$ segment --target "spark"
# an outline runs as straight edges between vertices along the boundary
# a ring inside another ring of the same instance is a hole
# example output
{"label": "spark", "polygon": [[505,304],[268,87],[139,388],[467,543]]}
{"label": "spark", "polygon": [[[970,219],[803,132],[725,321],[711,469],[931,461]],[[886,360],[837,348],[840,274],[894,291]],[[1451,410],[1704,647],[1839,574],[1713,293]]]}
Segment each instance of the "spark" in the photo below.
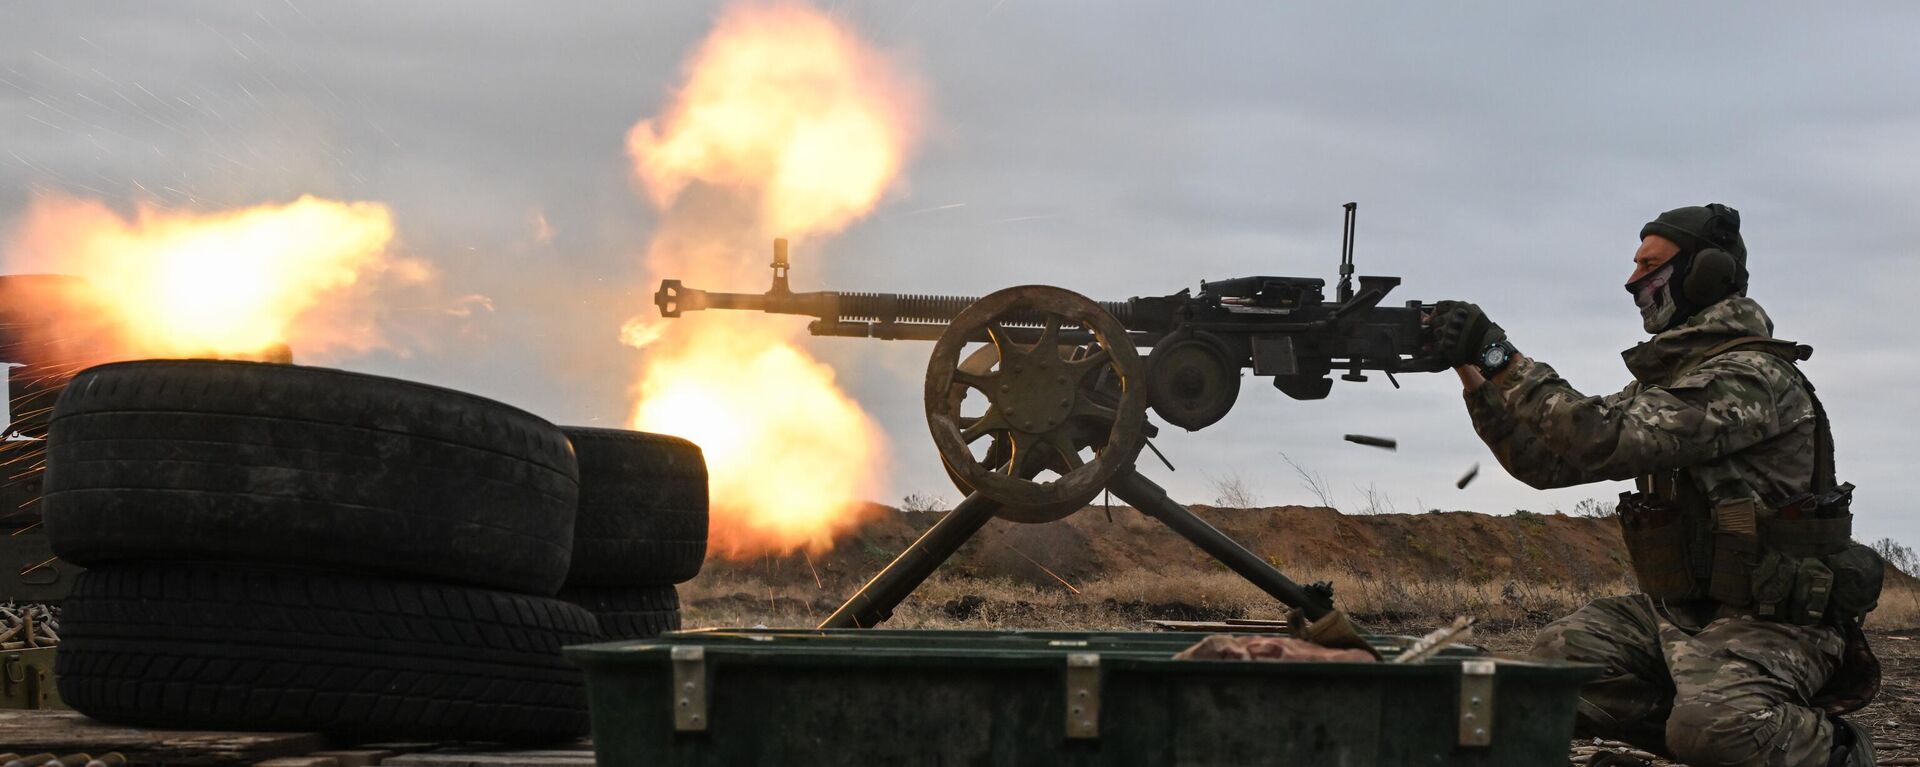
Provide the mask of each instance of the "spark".
{"label": "spark", "polygon": [[1060,583],[1076,595],[1081,594],[1080,590],[1075,587],[1065,579],[1010,544],[1005,544],[1007,548],[1034,565]]}
{"label": "spark", "polygon": [[802,552],[803,558],[816,581],[817,588],[824,589],[824,585],[822,580],[810,559],[810,557],[803,548]]}
{"label": "spark", "polygon": [[1060,217],[1060,214],[1046,214],[1040,215],[1014,217],[995,220],[989,223],[1011,223],[1056,218]]}
{"label": "spark", "polygon": [[961,202],[940,205],[909,211],[899,215],[908,216],[944,210],[948,210],[965,207],[967,203]]}

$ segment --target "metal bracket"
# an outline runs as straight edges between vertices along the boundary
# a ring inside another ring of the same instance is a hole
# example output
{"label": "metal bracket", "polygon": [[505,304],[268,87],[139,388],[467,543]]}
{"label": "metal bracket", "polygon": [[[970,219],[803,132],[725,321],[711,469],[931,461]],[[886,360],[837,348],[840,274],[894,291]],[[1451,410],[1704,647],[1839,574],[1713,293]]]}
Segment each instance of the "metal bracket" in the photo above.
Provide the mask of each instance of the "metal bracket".
{"label": "metal bracket", "polygon": [[1458,705],[1458,745],[1468,747],[1483,747],[1491,745],[1494,723],[1494,677],[1497,667],[1495,661],[1490,659],[1464,660],[1461,665],[1460,694]]}
{"label": "metal bracket", "polygon": [[39,649],[10,651],[0,656],[0,709],[24,709],[31,710],[67,708],[58,697],[50,671],[53,666],[55,648],[37,648]]}
{"label": "metal bracket", "polygon": [[1097,739],[1099,735],[1100,701],[1100,680],[1099,655],[1095,653],[1068,653],[1066,660],[1066,735],[1068,739]]}
{"label": "metal bracket", "polygon": [[708,730],[707,673],[704,661],[704,648],[700,646],[674,646],[670,652],[672,671],[672,705],[675,732],[704,732]]}

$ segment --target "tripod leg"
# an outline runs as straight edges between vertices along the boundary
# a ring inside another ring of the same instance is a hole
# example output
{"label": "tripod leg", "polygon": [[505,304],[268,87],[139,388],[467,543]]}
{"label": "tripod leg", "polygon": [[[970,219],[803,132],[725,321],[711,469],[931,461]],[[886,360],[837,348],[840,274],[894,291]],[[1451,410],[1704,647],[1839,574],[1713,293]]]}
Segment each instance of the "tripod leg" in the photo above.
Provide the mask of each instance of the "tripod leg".
{"label": "tripod leg", "polygon": [[1318,619],[1332,610],[1330,599],[1313,593],[1292,581],[1222,532],[1172,500],[1164,489],[1130,468],[1117,475],[1110,485],[1111,492],[1142,512],[1158,520],[1255,585],[1285,604],[1302,610],[1308,619]]}
{"label": "tripod leg", "polygon": [[979,492],[970,495],[948,513],[817,627],[822,629],[843,628],[870,628],[890,618],[894,608],[908,596],[939,566],[996,514],[1002,506]]}

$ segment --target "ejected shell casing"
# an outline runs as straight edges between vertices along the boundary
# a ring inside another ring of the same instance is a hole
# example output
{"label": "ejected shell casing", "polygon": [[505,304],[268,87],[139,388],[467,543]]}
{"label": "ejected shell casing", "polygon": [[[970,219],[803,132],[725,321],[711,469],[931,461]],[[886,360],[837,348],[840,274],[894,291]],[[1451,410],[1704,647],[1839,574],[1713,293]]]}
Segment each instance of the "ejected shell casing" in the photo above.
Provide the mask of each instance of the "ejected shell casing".
{"label": "ejected shell casing", "polygon": [[1353,434],[1349,434],[1344,437],[1346,441],[1362,445],[1376,447],[1388,450],[1397,450],[1397,441],[1390,438]]}
{"label": "ejected shell casing", "polygon": [[126,757],[122,754],[118,752],[109,752],[98,757],[91,761],[86,763],[85,767],[126,767],[127,763]]}
{"label": "ejected shell casing", "polygon": [[1463,489],[1475,479],[1480,469],[1480,465],[1476,462],[1456,481],[1456,489]]}
{"label": "ejected shell casing", "polygon": [[17,757],[0,765],[0,767],[39,767],[56,758],[54,753],[42,753],[21,757]]}
{"label": "ejected shell casing", "polygon": [[83,767],[93,761],[92,757],[85,753],[77,753],[63,756],[45,763],[42,767]]}

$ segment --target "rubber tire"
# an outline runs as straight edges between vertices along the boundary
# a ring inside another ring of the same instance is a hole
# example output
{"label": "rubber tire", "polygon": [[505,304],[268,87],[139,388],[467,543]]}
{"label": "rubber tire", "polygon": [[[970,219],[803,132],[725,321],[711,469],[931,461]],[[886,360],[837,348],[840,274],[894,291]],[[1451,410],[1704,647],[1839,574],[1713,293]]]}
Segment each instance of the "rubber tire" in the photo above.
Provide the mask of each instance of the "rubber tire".
{"label": "rubber tire", "polygon": [[71,707],[101,721],[141,727],[228,730],[316,731],[353,739],[468,740],[542,742],[578,737],[590,729],[581,673],[560,657],[561,646],[595,641],[598,627],[587,610],[555,599],[458,586],[266,566],[188,563],[105,566],[82,574],[62,608],[62,641],[55,665],[60,696]]}
{"label": "rubber tire", "polygon": [[131,560],[221,560],[299,564],[477,585],[533,594],[553,595],[566,577],[572,541],[579,474],[568,441],[556,426],[516,408],[468,394],[406,381],[320,368],[235,361],[169,360],[116,363],[81,371],[56,405],[48,441],[49,463],[42,505],[55,553],[86,567]]}
{"label": "rubber tire", "polygon": [[571,566],[565,587],[670,585],[685,582],[698,574],[704,561],[708,528],[708,476],[701,448],[689,441],[677,437],[633,431],[584,427],[562,427],[574,448],[580,470],[580,495]]}
{"label": "rubber tire", "polygon": [[682,625],[679,598],[675,586],[661,586],[616,588],[584,588],[563,590],[558,598],[580,605],[595,615],[603,640],[643,639],[656,637],[666,632],[679,630]]}

